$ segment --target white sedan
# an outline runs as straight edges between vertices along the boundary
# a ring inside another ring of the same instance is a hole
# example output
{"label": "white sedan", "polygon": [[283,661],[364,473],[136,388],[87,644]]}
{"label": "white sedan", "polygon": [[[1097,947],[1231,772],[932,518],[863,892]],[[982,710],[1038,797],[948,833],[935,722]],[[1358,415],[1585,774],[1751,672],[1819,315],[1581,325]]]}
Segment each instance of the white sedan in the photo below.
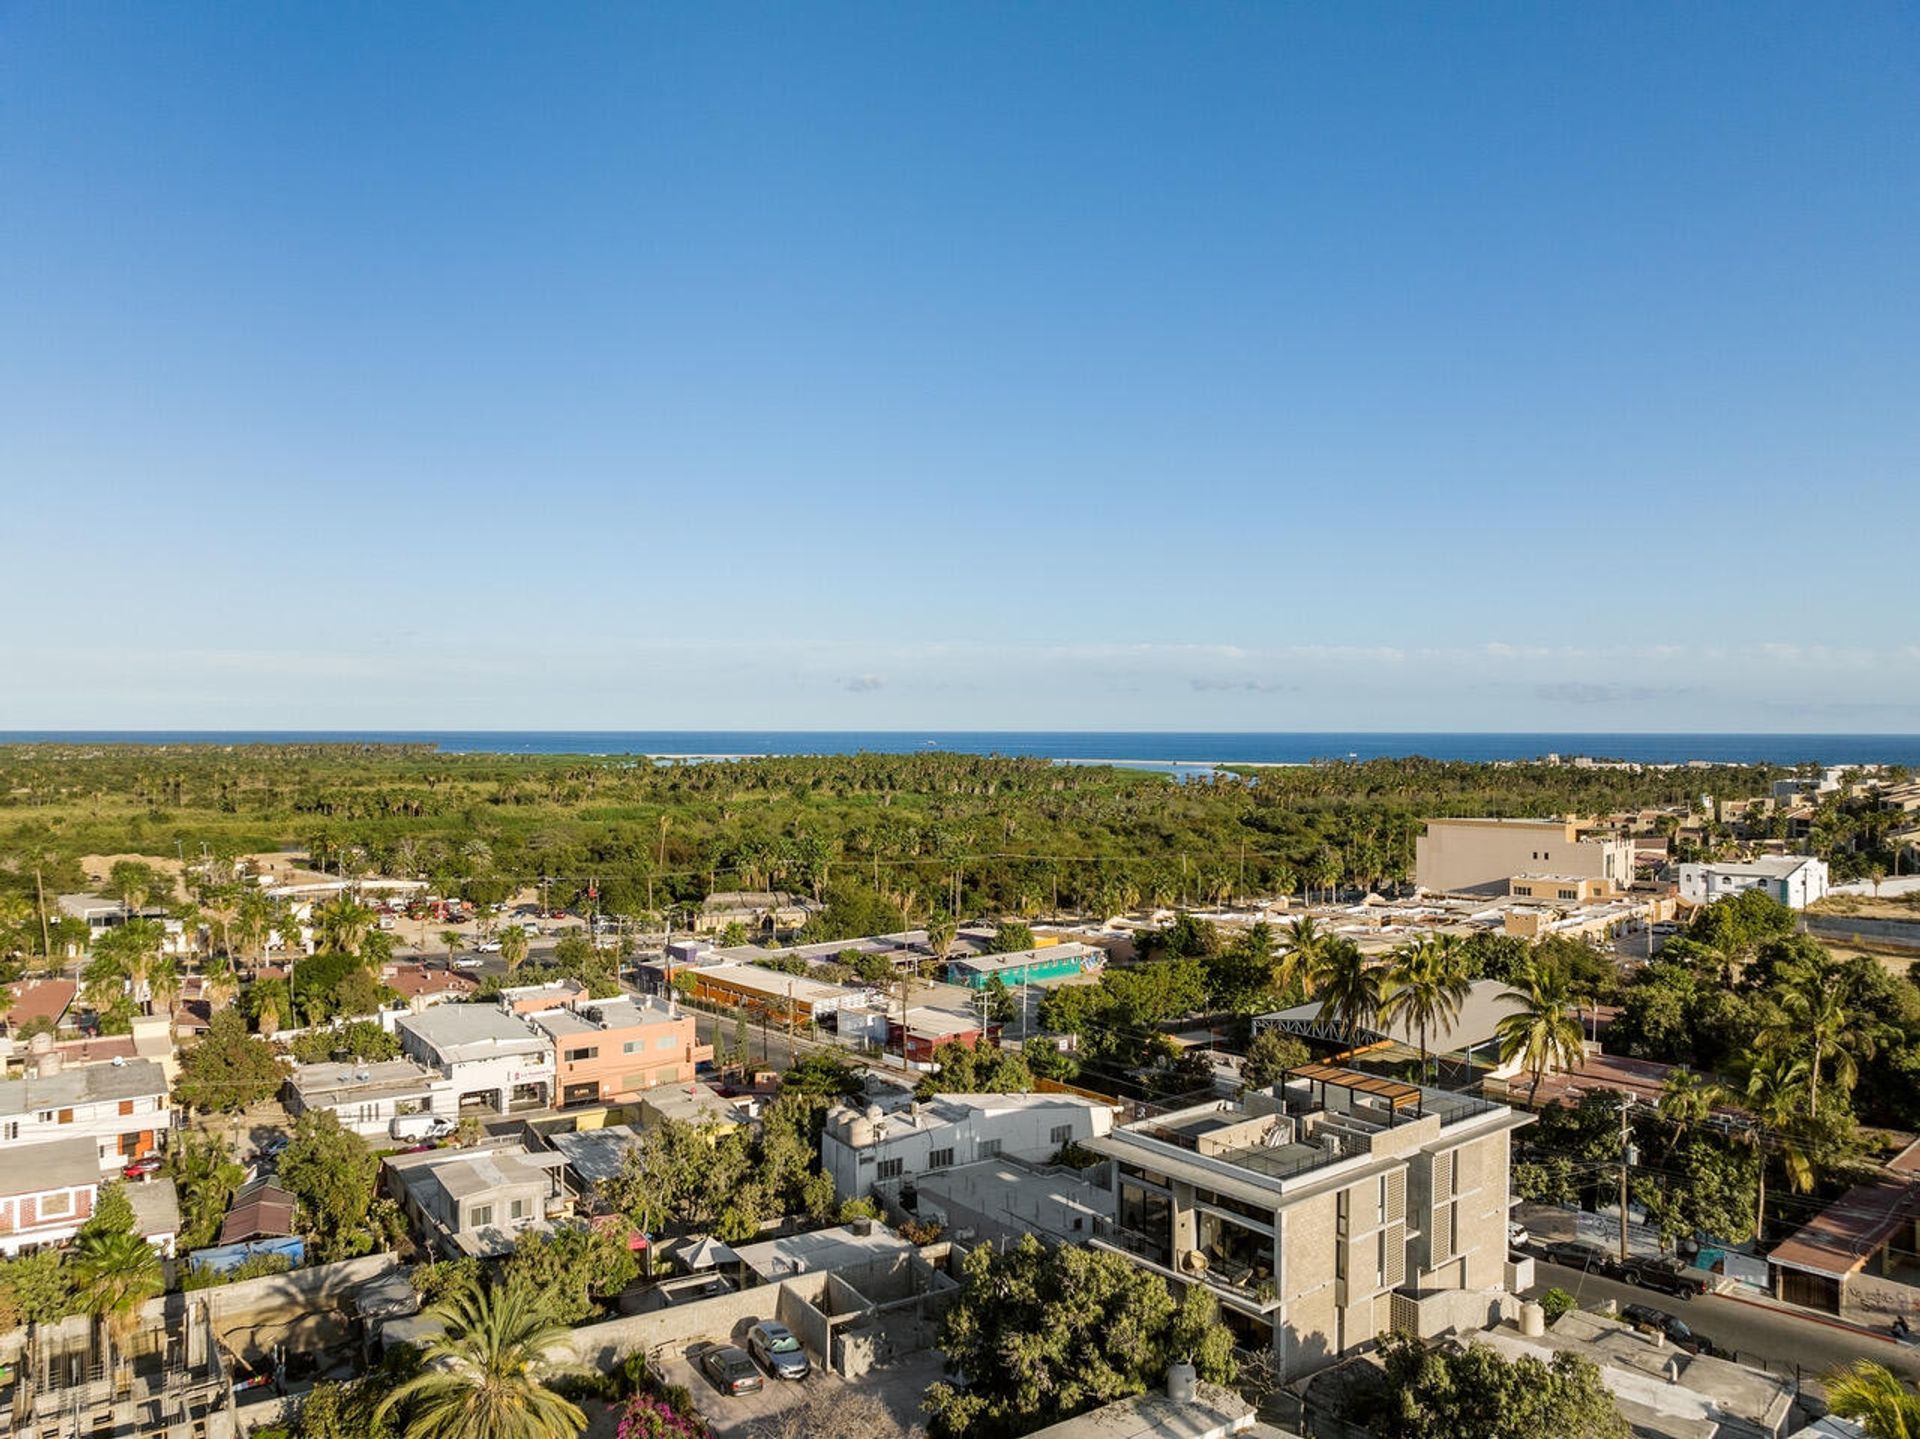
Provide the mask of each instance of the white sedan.
{"label": "white sedan", "polygon": [[477,954],[462,954],[453,960],[453,968],[463,970],[480,968],[484,962]]}

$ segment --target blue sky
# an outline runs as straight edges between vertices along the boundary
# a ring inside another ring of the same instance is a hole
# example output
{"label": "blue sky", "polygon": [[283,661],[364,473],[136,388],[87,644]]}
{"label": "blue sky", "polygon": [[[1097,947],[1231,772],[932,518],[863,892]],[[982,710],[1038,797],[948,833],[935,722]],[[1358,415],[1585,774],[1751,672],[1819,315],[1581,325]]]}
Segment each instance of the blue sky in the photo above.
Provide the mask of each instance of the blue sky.
{"label": "blue sky", "polygon": [[1920,12],[1908,5],[577,5],[84,5],[14,2],[0,4],[0,505],[12,619],[0,641],[0,727],[855,727],[1920,730],[1912,558],[1920,496]]}

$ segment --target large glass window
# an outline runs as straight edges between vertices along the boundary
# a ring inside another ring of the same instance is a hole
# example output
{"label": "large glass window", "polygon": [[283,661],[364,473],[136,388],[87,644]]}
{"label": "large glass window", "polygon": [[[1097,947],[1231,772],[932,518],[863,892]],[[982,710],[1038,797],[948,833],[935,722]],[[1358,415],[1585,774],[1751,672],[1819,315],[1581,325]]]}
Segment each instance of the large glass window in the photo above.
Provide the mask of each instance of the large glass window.
{"label": "large glass window", "polygon": [[1127,1247],[1164,1265],[1172,1263],[1172,1206],[1169,1197],[1122,1180],[1118,1194],[1117,1215],[1118,1239]]}

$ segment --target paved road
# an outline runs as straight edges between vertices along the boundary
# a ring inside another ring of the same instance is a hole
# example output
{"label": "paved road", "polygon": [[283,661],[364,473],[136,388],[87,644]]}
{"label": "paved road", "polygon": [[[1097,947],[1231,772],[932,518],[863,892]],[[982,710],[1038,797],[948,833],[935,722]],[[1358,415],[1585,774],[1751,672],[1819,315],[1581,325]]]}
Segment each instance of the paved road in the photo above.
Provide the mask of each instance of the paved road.
{"label": "paved road", "polygon": [[1609,1298],[1620,1304],[1646,1303],[1676,1314],[1721,1350],[1737,1351],[1740,1362],[1791,1377],[1797,1364],[1804,1379],[1812,1382],[1831,1369],[1864,1355],[1913,1380],[1920,1381],[1920,1351],[1789,1311],[1745,1302],[1725,1295],[1705,1295],[1692,1300],[1682,1300],[1535,1259],[1536,1286],[1528,1292],[1530,1298],[1555,1285],[1574,1295],[1582,1308],[1596,1308]]}

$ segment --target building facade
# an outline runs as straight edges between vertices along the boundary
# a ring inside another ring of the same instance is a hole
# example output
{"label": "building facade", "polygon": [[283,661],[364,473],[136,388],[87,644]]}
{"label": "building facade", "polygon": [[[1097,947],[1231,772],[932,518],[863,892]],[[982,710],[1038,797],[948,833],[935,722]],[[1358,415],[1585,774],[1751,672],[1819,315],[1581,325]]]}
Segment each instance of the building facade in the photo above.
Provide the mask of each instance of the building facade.
{"label": "building facade", "polygon": [[47,1142],[26,1155],[9,1156],[15,1161],[0,1166],[0,1254],[10,1258],[40,1247],[60,1245],[69,1242],[92,1214],[103,1177],[95,1144],[84,1136]]}
{"label": "building facade", "polygon": [[1634,882],[1634,841],[1623,836],[1590,832],[1577,821],[1475,818],[1428,819],[1425,833],[1416,839],[1416,885],[1439,894],[1460,891],[1504,892],[1512,876],[1545,874],[1606,882],[1615,891],[1624,891]]}
{"label": "building facade", "polygon": [[622,999],[577,1001],[569,1006],[530,1014],[527,1019],[552,1040],[559,1106],[564,1107],[607,1104],[634,1099],[655,1086],[693,1080],[698,1063],[712,1059],[712,1046],[698,1043],[693,1015],[666,1001]]}
{"label": "building facade", "polygon": [[1069,1143],[1082,1145],[1112,1130],[1112,1109],[1096,1101],[1071,1094],[947,1094],[888,1113],[876,1105],[864,1109],[842,1104],[829,1113],[821,1140],[823,1169],[834,1181],[836,1196],[843,1200],[867,1195],[876,1182],[914,1178],[918,1175],[1003,1156],[1044,1162]]}
{"label": "building facade", "polygon": [[287,1085],[287,1107],[293,1115],[324,1109],[334,1111],[342,1126],[365,1137],[389,1138],[394,1118],[425,1114],[455,1117],[459,1108],[452,1078],[409,1057],[392,1060],[358,1064],[334,1062],[296,1065]]}
{"label": "building facade", "polygon": [[67,1068],[58,1052],[40,1052],[31,1057],[26,1075],[0,1082],[0,1145],[14,1162],[29,1163],[20,1153],[21,1147],[78,1138],[92,1141],[102,1173],[117,1173],[132,1159],[161,1149],[171,1120],[166,1073],[158,1061],[134,1059]]}
{"label": "building facade", "polygon": [[1395,1329],[1422,1332],[1421,1307],[1460,1291],[1499,1292],[1507,1285],[1510,1132],[1531,1119],[1492,1102],[1324,1065],[1292,1070],[1279,1086],[1121,1127],[1089,1145],[1109,1158],[1117,1211],[1112,1238],[1094,1240],[1181,1284],[1206,1284],[1242,1345],[1270,1350],[1283,1378],[1309,1373]]}
{"label": "building facade", "polygon": [[1760,889],[1791,909],[1804,909],[1826,895],[1829,887],[1829,870],[1826,862],[1811,856],[1784,856],[1739,863],[1691,863],[1679,865],[1679,889],[1682,900],[1700,905],[1749,890]]}
{"label": "building facade", "polygon": [[522,1018],[487,1004],[443,1004],[416,1015],[402,1016],[395,1026],[404,1054],[449,1079],[457,1108],[480,1107],[503,1113],[516,1108],[545,1107],[553,1097],[554,1053],[550,1038]]}

